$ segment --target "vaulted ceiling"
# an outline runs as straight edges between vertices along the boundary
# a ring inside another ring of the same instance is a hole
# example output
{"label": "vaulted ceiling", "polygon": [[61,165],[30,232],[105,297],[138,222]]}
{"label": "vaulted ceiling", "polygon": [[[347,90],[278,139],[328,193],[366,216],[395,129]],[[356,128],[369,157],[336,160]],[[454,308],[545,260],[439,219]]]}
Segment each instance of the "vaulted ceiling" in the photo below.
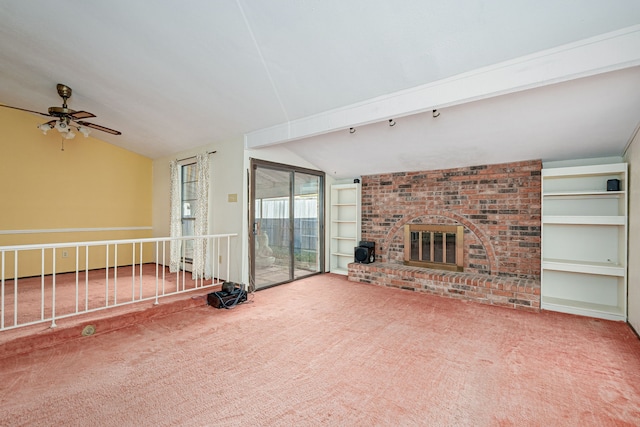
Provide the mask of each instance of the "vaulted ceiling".
{"label": "vaulted ceiling", "polygon": [[[157,1],[3,0],[0,4],[0,103],[37,111],[62,104],[54,88],[58,82],[74,88],[69,108],[90,111],[98,116],[90,121],[122,131],[122,136],[94,133],[96,137],[154,159],[207,144],[236,139],[254,150],[280,143],[335,177],[351,177],[370,173],[428,169],[538,158],[545,160],[621,155],[640,123],[640,2],[633,0],[472,0],[444,1],[422,0],[279,0]],[[440,116],[434,119],[432,109],[438,109]]]}

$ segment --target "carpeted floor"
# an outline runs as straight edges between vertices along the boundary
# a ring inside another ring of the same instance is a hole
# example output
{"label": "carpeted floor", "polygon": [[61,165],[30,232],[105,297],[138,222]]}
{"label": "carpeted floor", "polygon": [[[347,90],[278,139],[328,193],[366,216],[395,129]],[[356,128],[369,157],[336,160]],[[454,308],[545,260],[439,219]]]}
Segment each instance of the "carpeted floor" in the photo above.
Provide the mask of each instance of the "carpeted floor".
{"label": "carpeted floor", "polygon": [[257,292],[252,302],[230,310],[216,310],[203,304],[161,317],[156,317],[115,331],[66,340],[52,347],[0,359],[0,425],[147,426],[318,426],[640,426],[640,341],[626,324],[549,312],[529,313],[346,281],[346,277],[326,274]]}

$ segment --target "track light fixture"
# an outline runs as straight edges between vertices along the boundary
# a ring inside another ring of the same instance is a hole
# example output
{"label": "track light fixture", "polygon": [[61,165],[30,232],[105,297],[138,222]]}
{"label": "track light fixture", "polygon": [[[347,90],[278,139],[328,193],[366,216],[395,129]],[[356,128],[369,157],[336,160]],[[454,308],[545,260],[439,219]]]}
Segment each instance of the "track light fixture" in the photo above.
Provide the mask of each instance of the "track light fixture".
{"label": "track light fixture", "polygon": [[349,133],[352,134],[356,132],[356,129],[352,127],[349,129]]}
{"label": "track light fixture", "polygon": [[433,117],[436,118],[440,116],[440,112],[436,109],[434,109],[432,113]]}
{"label": "track light fixture", "polygon": [[396,122],[395,123],[394,119],[389,119],[389,125],[390,127],[395,126]]}

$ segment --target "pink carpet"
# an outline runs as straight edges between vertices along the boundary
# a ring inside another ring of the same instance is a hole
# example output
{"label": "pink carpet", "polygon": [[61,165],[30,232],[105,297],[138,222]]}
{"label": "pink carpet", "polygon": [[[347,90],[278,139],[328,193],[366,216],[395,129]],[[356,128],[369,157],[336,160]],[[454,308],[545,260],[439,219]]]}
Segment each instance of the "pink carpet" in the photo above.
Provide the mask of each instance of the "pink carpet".
{"label": "pink carpet", "polygon": [[640,341],[626,324],[549,312],[530,313],[347,281],[345,277],[328,274],[257,292],[252,302],[228,311],[205,306],[203,297],[195,307],[143,320],[135,324],[86,337],[66,337],[53,346],[0,358],[0,425],[149,426],[195,425],[238,426],[346,425],[379,426],[640,426]]}

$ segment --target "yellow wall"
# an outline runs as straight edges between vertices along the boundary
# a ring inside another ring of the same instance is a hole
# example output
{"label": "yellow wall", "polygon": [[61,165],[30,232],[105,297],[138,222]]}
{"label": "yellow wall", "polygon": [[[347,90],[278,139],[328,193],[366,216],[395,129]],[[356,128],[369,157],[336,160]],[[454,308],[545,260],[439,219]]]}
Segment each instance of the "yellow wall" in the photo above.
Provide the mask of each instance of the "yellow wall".
{"label": "yellow wall", "polygon": [[[44,135],[36,128],[48,119],[19,111],[0,108],[0,216],[0,246],[9,245],[121,239],[152,237],[152,163],[150,159],[91,137],[87,138],[78,133],[74,140],[64,141],[64,151],[59,133],[53,130]],[[137,230],[102,230],[87,232],[42,233],[37,230],[92,228],[132,228]],[[34,232],[10,234],[16,230],[29,230]],[[94,131],[95,136],[99,137],[100,131]]]}

